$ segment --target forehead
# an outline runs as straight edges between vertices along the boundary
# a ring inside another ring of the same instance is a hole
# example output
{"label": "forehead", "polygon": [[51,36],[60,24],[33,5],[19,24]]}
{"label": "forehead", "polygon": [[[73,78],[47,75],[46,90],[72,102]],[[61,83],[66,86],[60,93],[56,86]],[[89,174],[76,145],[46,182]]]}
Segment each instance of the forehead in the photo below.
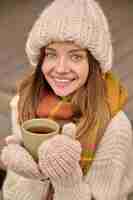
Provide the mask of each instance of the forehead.
{"label": "forehead", "polygon": [[53,42],[47,45],[46,48],[46,49],[50,49],[48,48],[53,49],[51,48],[56,49],[64,49],[73,50],[73,49],[82,51],[86,51],[86,50],[82,48],[78,45],[73,42],[67,41],[65,42]]}

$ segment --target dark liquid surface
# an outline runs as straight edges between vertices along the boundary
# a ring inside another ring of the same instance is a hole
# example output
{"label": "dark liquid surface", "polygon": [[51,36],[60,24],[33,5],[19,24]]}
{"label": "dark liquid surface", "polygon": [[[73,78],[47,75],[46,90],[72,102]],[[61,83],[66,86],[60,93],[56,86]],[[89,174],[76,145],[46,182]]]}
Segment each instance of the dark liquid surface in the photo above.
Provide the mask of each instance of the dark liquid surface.
{"label": "dark liquid surface", "polygon": [[39,134],[46,134],[50,133],[54,131],[52,128],[41,126],[37,126],[39,127],[31,127],[27,129],[29,132]]}

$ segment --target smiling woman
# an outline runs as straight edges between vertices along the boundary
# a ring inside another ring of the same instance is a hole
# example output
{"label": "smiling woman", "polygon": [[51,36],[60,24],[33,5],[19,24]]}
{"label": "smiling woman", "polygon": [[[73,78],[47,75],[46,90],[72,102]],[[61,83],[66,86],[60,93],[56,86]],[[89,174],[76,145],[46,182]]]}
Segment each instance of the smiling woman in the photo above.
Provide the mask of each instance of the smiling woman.
{"label": "smiling woman", "polygon": [[44,59],[42,66],[42,71],[43,73],[45,78],[57,96],[67,96],[72,94],[73,93],[83,85],[84,85],[87,80],[89,68],[88,57],[87,49],[86,51],[73,43],[69,42],[56,42],[58,43],[53,43],[47,46],[45,50],[45,54]]}
{"label": "smiling woman", "polygon": [[[111,72],[112,64],[112,46],[110,33],[107,20],[101,8],[97,2],[93,0],[55,0],[44,10],[34,25],[28,37],[26,45],[26,51],[29,61],[32,66],[32,71],[22,81],[18,89],[18,92],[11,102],[13,131],[14,135],[7,138],[7,146],[3,149],[1,158],[8,170],[7,176],[3,188],[4,200],[37,200],[89,200],[93,199],[100,200],[126,200],[128,193],[133,189],[133,163],[130,162],[133,157],[133,137],[131,125],[125,113],[122,111],[127,100],[127,92],[117,77]],[[60,133],[41,144],[38,149],[38,162],[36,162],[23,145],[23,139],[21,135],[21,125],[27,120],[34,118],[51,118],[60,124]]]}

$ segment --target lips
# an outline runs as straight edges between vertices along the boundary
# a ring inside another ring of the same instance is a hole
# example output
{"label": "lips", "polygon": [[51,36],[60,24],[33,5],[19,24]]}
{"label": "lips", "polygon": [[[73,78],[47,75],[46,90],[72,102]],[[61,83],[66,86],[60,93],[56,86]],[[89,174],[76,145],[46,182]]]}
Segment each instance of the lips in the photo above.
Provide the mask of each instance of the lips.
{"label": "lips", "polygon": [[65,79],[59,79],[55,78],[54,81],[56,86],[59,87],[63,87],[68,86],[71,82],[71,80]]}
{"label": "lips", "polygon": [[70,85],[68,84],[72,84],[71,83],[74,79],[58,78],[54,77],[53,80],[56,87],[64,89],[62,88],[64,88],[68,86]]}
{"label": "lips", "polygon": [[73,80],[66,79],[62,79],[54,78],[54,79],[56,82],[67,83]]}

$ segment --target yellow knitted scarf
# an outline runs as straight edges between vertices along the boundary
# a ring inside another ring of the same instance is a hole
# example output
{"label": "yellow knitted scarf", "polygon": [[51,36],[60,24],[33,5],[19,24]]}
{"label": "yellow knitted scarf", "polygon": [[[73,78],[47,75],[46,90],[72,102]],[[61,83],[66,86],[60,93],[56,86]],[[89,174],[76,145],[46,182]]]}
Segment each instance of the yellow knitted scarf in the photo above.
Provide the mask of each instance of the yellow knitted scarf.
{"label": "yellow knitted scarf", "polygon": [[[104,73],[104,78],[106,82],[107,88],[107,93],[108,101],[111,115],[112,119],[114,115],[122,109],[123,109],[123,107],[126,103],[128,98],[128,94],[126,89],[123,86],[118,78],[110,71],[105,74]],[[96,147],[95,143],[96,139],[95,137],[97,131],[99,127],[99,123],[98,122],[95,128],[94,128],[92,136],[93,135],[94,135],[93,139],[94,143],[88,148],[84,148],[82,152],[81,159],[80,163],[83,171],[84,176],[88,171],[92,163],[95,158]]]}

